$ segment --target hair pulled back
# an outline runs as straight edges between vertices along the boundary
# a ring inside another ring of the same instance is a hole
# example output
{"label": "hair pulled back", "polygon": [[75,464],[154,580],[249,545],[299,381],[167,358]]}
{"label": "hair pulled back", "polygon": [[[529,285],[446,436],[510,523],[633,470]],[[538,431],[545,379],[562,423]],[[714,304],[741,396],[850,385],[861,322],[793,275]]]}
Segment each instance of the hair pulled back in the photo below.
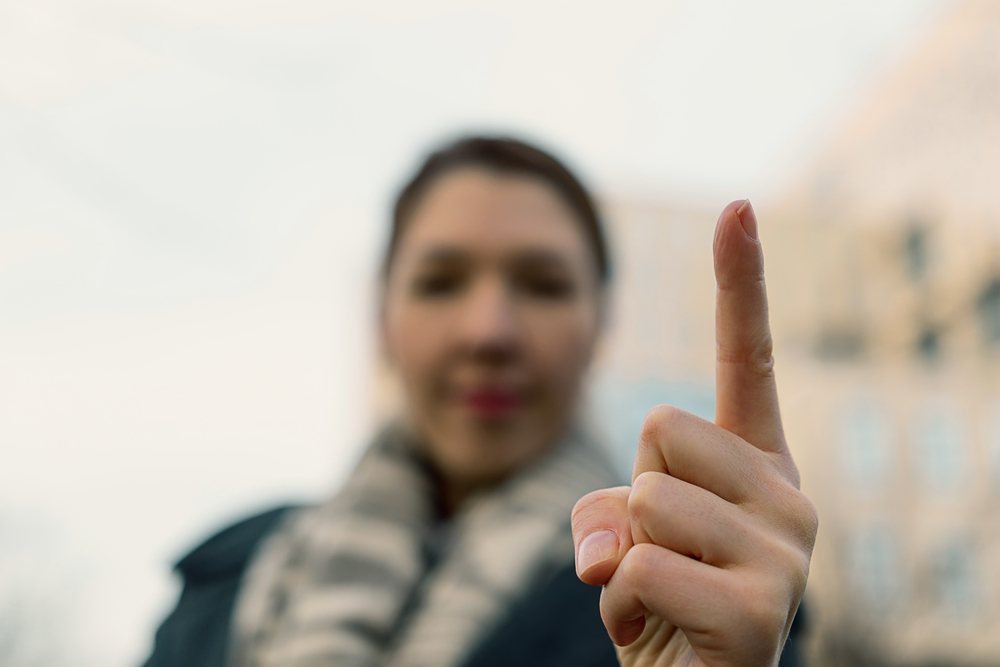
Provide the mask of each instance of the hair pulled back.
{"label": "hair pulled back", "polygon": [[388,277],[400,240],[417,206],[436,181],[446,174],[462,168],[479,167],[504,175],[524,175],[538,178],[556,190],[575,215],[592,252],[600,283],[606,284],[610,277],[610,259],[603,227],[592,198],[581,182],[556,158],[536,147],[512,138],[475,136],[460,139],[432,153],[398,195],[394,206],[391,232],[382,267],[383,278]]}

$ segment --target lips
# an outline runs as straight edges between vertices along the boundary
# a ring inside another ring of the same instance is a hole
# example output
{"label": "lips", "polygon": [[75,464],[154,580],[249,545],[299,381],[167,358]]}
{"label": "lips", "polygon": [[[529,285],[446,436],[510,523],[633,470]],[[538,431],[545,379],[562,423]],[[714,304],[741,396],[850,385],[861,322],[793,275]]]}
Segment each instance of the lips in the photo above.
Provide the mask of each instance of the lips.
{"label": "lips", "polygon": [[509,416],[519,408],[523,401],[520,392],[505,389],[491,388],[464,391],[460,396],[460,401],[463,406],[479,418],[495,419]]}

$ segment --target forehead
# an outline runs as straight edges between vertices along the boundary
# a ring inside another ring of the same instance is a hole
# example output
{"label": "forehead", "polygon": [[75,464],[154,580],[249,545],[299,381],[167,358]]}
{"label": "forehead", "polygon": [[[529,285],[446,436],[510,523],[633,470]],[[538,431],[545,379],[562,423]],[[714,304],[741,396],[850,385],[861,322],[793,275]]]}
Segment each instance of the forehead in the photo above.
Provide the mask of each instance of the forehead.
{"label": "forehead", "polygon": [[414,212],[400,245],[400,254],[421,254],[434,247],[455,247],[475,253],[501,253],[522,250],[543,250],[559,252],[571,261],[588,262],[588,252],[581,226],[574,214],[554,189],[539,178],[529,176],[500,174],[477,168],[467,168],[443,176],[432,186]]}

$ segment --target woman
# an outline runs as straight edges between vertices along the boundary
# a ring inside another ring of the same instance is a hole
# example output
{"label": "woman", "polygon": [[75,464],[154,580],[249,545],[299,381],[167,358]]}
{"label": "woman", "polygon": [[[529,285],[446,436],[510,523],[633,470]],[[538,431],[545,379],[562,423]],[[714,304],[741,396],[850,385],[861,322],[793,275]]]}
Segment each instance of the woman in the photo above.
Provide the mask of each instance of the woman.
{"label": "woman", "polygon": [[[608,252],[595,207],[579,181],[550,155],[515,140],[476,138],[456,142],[432,155],[398,197],[382,274],[380,330],[384,348],[402,383],[407,404],[402,419],[383,428],[339,493],[319,506],[276,510],[235,525],[206,542],[177,564],[186,584],[176,610],[161,626],[148,666],[449,665],[533,664],[614,665],[618,659],[599,616],[600,592],[576,579],[569,514],[580,497],[616,483],[610,462],[578,425],[580,389],[601,329],[609,274]],[[619,490],[594,496],[593,524],[577,531],[616,534],[614,549],[597,554],[598,566],[580,569],[584,579],[613,591],[632,541],[620,524]],[[619,605],[624,623],[637,608]]]}

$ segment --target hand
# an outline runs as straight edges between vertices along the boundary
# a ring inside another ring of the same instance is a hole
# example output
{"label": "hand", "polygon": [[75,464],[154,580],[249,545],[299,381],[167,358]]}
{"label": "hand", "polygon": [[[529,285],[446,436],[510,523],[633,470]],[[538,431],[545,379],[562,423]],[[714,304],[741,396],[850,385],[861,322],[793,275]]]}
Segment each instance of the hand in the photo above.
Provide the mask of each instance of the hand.
{"label": "hand", "polygon": [[625,667],[684,665],[747,667],[776,665],[806,584],[817,527],[816,509],[799,490],[799,476],[783,436],[776,390],[761,249],[757,236],[757,220],[748,200],[727,205],[718,221],[713,245],[717,283],[717,387],[715,425],[669,405],[653,408],[644,421],[630,486],[592,492],[577,503],[572,518],[578,576],[586,583],[602,586],[601,615]]}

